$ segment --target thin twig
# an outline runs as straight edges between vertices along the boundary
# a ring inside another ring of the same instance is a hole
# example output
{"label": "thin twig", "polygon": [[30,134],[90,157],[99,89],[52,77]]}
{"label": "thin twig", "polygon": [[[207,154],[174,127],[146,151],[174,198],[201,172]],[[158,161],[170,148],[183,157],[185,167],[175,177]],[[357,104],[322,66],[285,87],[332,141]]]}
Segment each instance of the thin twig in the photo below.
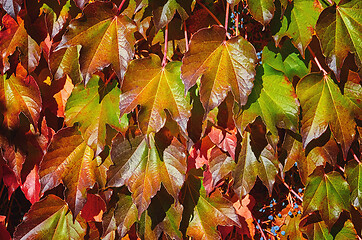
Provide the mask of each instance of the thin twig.
{"label": "thin twig", "polygon": [[344,168],[343,169],[340,165],[336,164],[337,168],[341,171],[344,172],[345,171]]}
{"label": "thin twig", "polygon": [[188,36],[186,22],[184,21],[183,25],[184,23],[184,32],[186,47],[186,52],[189,51],[189,45]]}
{"label": "thin twig", "polygon": [[168,39],[168,24],[166,24],[165,30],[165,34],[164,38],[165,36],[164,49],[164,54],[162,63],[162,67],[165,67],[167,62],[167,55]]}
{"label": "thin twig", "polygon": [[121,12],[121,10],[126,0],[123,0],[120,5],[117,11],[117,14],[120,14]]}
{"label": "thin twig", "polygon": [[115,71],[113,71],[113,72],[107,80],[106,79],[105,85],[109,85],[108,84],[111,80],[116,74],[115,75]]}
{"label": "thin twig", "polygon": [[[238,30],[239,24],[239,15],[237,10],[236,13],[233,14],[236,16],[235,22],[235,26],[236,36],[240,35],[239,34],[239,28]],[[238,11],[239,4],[238,5],[237,3],[236,8]]]}
{"label": "thin twig", "polygon": [[288,188],[290,192],[294,194],[299,200],[303,202],[303,200],[290,186],[286,183],[285,182],[279,175],[277,175],[278,177],[282,182],[285,186],[286,187]]}
{"label": "thin twig", "polygon": [[308,44],[308,49],[312,56],[313,56],[314,60],[318,67],[323,73],[325,75],[327,75],[328,74],[326,70],[322,67],[319,61],[309,45]]}
{"label": "thin twig", "polygon": [[210,10],[203,4],[198,0],[196,2],[203,8],[207,11],[210,16],[216,21],[218,25],[223,26],[222,24]]}
{"label": "thin twig", "polygon": [[358,163],[359,165],[361,162],[356,155],[352,149],[351,150],[352,154],[354,158]]}
{"label": "thin twig", "polygon": [[267,239],[261,227],[256,218],[252,215],[254,220],[256,223],[263,238],[266,239]]}

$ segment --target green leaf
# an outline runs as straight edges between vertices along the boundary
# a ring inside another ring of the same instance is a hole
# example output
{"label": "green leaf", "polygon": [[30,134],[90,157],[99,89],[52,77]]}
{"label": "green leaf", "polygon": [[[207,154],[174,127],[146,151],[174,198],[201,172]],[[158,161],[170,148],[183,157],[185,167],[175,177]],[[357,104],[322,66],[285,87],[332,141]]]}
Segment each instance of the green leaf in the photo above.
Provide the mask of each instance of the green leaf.
{"label": "green leaf", "polygon": [[321,169],[316,169],[311,177],[307,186],[304,194],[303,209],[303,216],[318,210],[323,220],[327,225],[330,229],[337,220],[343,210],[349,211],[350,190],[347,181],[337,172],[324,173]]}
{"label": "green leaf", "polygon": [[347,182],[348,182],[351,188],[351,202],[353,206],[362,210],[362,164],[352,160],[352,161],[348,162],[346,169]]}
{"label": "green leaf", "polygon": [[0,76],[0,111],[4,116],[3,124],[9,129],[13,129],[19,126],[19,114],[22,112],[29,120],[35,128],[38,126],[38,122],[40,114],[42,107],[42,102],[39,88],[36,82],[32,76],[24,78],[18,73],[16,77],[14,74],[7,79],[6,75]]}
{"label": "green leaf", "polygon": [[18,240],[35,239],[51,239],[68,240],[73,239],[77,240],[84,239],[85,233],[86,235],[87,226],[86,222],[79,215],[73,222],[73,218],[69,210],[67,204],[63,200],[53,194],[49,195],[39,202],[37,202],[30,208],[29,212],[25,215],[21,224],[17,228],[14,234],[14,239]]}
{"label": "green leaf", "polygon": [[317,222],[309,224],[302,229],[302,230],[308,237],[308,239],[313,240],[333,240],[333,237],[329,232],[328,228],[325,223],[326,222],[320,221]]}
{"label": "green leaf", "polygon": [[244,105],[247,101],[248,96],[251,92],[255,75],[255,65],[257,61],[256,53],[254,48],[250,43],[240,36],[232,38],[226,42],[226,33],[224,28],[219,26],[212,26],[211,28],[203,29],[192,36],[188,52],[184,56],[181,68],[181,75],[187,91],[194,85],[201,75],[200,95],[201,101],[206,112],[205,114],[221,104],[230,90],[233,94],[235,99],[240,105]]}
{"label": "green leaf", "polygon": [[358,0],[354,0],[352,1],[344,1],[336,6],[335,5],[327,8],[321,13],[316,26],[316,32],[321,44],[323,54],[325,55],[327,64],[331,70],[333,70],[339,80],[343,63],[349,52],[355,53],[355,57],[361,61],[362,53],[362,46],[360,42],[360,38],[362,34],[362,29],[361,25],[362,19],[362,3]]}
{"label": "green leaf", "polygon": [[199,177],[195,175],[193,175],[191,170],[189,173],[182,192],[181,198],[181,202],[184,207],[180,229],[183,233],[196,239],[219,239],[220,237],[217,228],[218,225],[227,226],[231,226],[233,225],[240,226],[239,220],[237,214],[236,214],[231,202],[224,198],[221,194],[218,189],[208,197]]}
{"label": "green leaf", "polygon": [[302,232],[300,231],[299,226],[301,220],[300,215],[296,215],[298,216],[289,217],[291,216],[286,216],[285,221],[285,226],[284,224],[281,228],[282,231],[285,231],[285,235],[279,235],[282,240],[292,239],[295,240],[303,240]]}
{"label": "green leaf", "polygon": [[139,238],[143,239],[158,240],[162,232],[168,235],[171,239],[175,239],[179,240],[182,239],[182,234],[179,229],[182,213],[183,207],[179,204],[175,204],[172,196],[168,194],[165,188],[161,187],[160,191],[153,197],[150,205],[148,209],[143,213],[139,222],[138,229]]}
{"label": "green leaf", "polygon": [[148,145],[145,138],[141,136],[137,136],[128,142],[122,135],[118,135],[113,141],[111,151],[111,158],[115,166],[111,166],[108,175],[108,181],[107,185],[110,187],[119,187],[125,184],[132,193],[132,197],[138,209],[138,217],[148,208],[152,198],[160,188],[162,183],[170,194],[176,199],[185,179],[186,167],[186,156],[184,147],[174,139],[171,145],[164,150],[162,160],[161,159],[162,154],[158,151],[153,135],[148,135]]}
{"label": "green leaf", "polygon": [[345,223],[343,227],[338,233],[335,237],[334,239],[337,240],[354,239],[358,239],[358,237],[356,231],[352,222],[348,219]]}
{"label": "green leaf", "polygon": [[59,131],[55,134],[49,147],[40,165],[39,174],[41,184],[42,194],[62,183],[66,186],[65,197],[67,203],[74,216],[77,216],[86,202],[87,190],[88,188],[92,188],[96,182],[97,161],[93,159],[94,155],[93,151],[82,138],[81,134],[76,127],[66,128]]}
{"label": "green leaf", "polygon": [[276,176],[278,173],[278,162],[273,149],[269,144],[261,151],[260,156],[257,157],[253,150],[253,146],[251,144],[251,137],[249,132],[245,131],[243,135],[243,139],[240,152],[236,166],[236,167],[233,173],[234,181],[234,189],[238,196],[241,198],[250,192],[254,185],[257,177],[258,176],[266,187],[271,195]]}
{"label": "green leaf", "polygon": [[313,139],[317,139],[319,137],[326,131],[329,126],[336,140],[342,147],[343,156],[346,157],[351,144],[354,140],[355,132],[354,110],[349,103],[349,100],[343,95],[338,87],[328,75],[323,76],[322,74],[316,73],[312,73],[300,80],[296,89],[301,105],[302,110],[301,133],[303,140],[303,147],[305,148]]}
{"label": "green leaf", "polygon": [[248,8],[253,18],[259,22],[264,25],[268,24],[271,20],[273,18],[275,9],[273,0],[247,0]]}
{"label": "green leaf", "polygon": [[[305,50],[307,46],[312,39],[312,36],[314,33],[315,26],[319,15],[322,10],[322,6],[320,5],[319,1],[313,0],[294,0],[292,4],[290,2],[283,16],[280,28],[278,29],[273,37],[278,46],[283,37],[287,36],[291,38],[292,42],[298,50],[299,50],[303,57],[305,56]],[[272,26],[272,29],[276,30],[277,26]]]}
{"label": "green leaf", "polygon": [[77,45],[83,45],[80,54],[80,67],[86,84],[94,72],[101,70],[111,64],[119,79],[123,79],[128,63],[133,58],[135,39],[133,34],[136,30],[136,26],[132,20],[126,16],[122,15],[117,15],[117,7],[111,2],[95,2],[88,5],[84,8],[82,17],[71,21],[68,30],[57,47],[59,49]]}
{"label": "green leaf", "polygon": [[360,76],[357,73],[350,70],[348,76],[348,80],[345,84],[344,89],[344,93],[346,97],[350,100],[355,113],[355,117],[361,120],[362,120],[362,89]]}
{"label": "green leaf", "polygon": [[107,85],[105,85],[98,75],[94,75],[89,81],[86,87],[82,84],[77,85],[73,90],[71,96],[68,98],[65,110],[65,122],[69,127],[78,122],[80,125],[79,129],[87,143],[94,150],[97,156],[103,149],[106,144],[106,124],[119,131],[125,131],[128,126],[128,120],[126,114],[119,120],[119,110],[118,106],[120,91],[115,80]]}
{"label": "green leaf", "polygon": [[180,78],[180,70],[181,62],[171,62],[162,68],[160,58],[156,55],[151,54],[149,58],[144,58],[132,61],[127,71],[122,88],[123,93],[120,98],[120,112],[121,116],[126,113],[130,112],[140,104],[141,110],[138,116],[139,125],[141,130],[144,134],[148,134],[152,132],[158,132],[164,125],[166,121],[166,114],[165,109],[167,109],[173,118],[179,125],[184,132],[186,132],[187,122],[191,114],[191,108],[189,95],[184,96],[184,86]]}
{"label": "green leaf", "polygon": [[276,47],[271,43],[264,47],[262,54],[262,63],[268,65],[276,70],[283,72],[287,76],[290,81],[292,81],[294,76],[301,78],[308,74],[309,72],[308,66],[306,60],[303,60],[298,50],[294,47],[289,39],[283,43],[282,49]]}
{"label": "green leaf", "polygon": [[235,115],[234,117],[236,125],[241,134],[248,125],[248,124],[254,122],[257,117],[260,116],[267,128],[276,139],[278,136],[278,131],[277,127],[291,130],[296,132],[298,128],[298,119],[299,103],[297,99],[292,85],[282,72],[277,71],[268,65],[265,64],[257,68],[257,73],[252,92],[249,97],[247,104],[241,108],[235,103],[234,111]]}

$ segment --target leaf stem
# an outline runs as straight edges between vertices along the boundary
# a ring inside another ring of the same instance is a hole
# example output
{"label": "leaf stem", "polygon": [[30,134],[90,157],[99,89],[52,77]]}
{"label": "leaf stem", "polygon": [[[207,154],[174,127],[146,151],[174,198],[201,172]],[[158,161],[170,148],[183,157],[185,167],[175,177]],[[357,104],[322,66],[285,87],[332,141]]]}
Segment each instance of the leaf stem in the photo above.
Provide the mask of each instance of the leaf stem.
{"label": "leaf stem", "polygon": [[121,12],[121,10],[126,0],[123,0],[120,5],[117,11],[117,14],[118,16]]}
{"label": "leaf stem", "polygon": [[108,84],[115,75],[115,71],[113,71],[113,72],[106,81],[105,84],[105,85],[109,85]]}
{"label": "leaf stem", "polygon": [[184,26],[184,34],[185,40],[186,46],[185,44],[186,48],[186,52],[189,51],[189,46],[188,35],[187,28],[185,20],[183,24]]}
{"label": "leaf stem", "polygon": [[321,65],[315,54],[312,50],[310,46],[308,44],[308,49],[312,56],[313,56],[314,60],[318,67],[323,73],[325,75],[329,74],[327,72]]}
{"label": "leaf stem", "polygon": [[303,201],[303,200],[290,186],[286,183],[285,182],[279,175],[277,175],[280,181],[282,181],[283,185],[284,184],[286,188],[288,188],[291,193],[293,193],[293,195],[295,195],[302,203]]}
{"label": "leaf stem", "polygon": [[267,239],[259,223],[255,217],[254,216],[253,214],[252,216],[253,218],[256,223],[261,234],[264,239]]}
{"label": "leaf stem", "polygon": [[203,8],[208,12],[208,13],[216,22],[217,23],[221,26],[223,26],[219,20],[217,18],[205,5],[200,2],[200,0],[195,1]]}
{"label": "leaf stem", "polygon": [[227,2],[226,7],[225,21],[225,25],[224,25],[226,33],[228,30],[228,26],[229,12],[230,6],[229,2]]}
{"label": "leaf stem", "polygon": [[358,163],[359,164],[361,164],[361,162],[356,155],[352,149],[351,150],[352,154],[354,158]]}
{"label": "leaf stem", "polygon": [[167,56],[168,40],[168,24],[166,24],[165,30],[165,34],[164,38],[165,38],[164,42],[165,40],[164,45],[164,54],[162,62],[162,67],[165,67],[167,62]]}
{"label": "leaf stem", "polygon": [[[237,11],[235,11],[237,12],[233,14],[236,16],[235,23],[235,31],[236,31],[235,33],[237,37],[239,34],[239,28],[238,30],[239,22],[239,15]],[[236,6],[236,9],[238,9],[239,5],[238,3]]]}

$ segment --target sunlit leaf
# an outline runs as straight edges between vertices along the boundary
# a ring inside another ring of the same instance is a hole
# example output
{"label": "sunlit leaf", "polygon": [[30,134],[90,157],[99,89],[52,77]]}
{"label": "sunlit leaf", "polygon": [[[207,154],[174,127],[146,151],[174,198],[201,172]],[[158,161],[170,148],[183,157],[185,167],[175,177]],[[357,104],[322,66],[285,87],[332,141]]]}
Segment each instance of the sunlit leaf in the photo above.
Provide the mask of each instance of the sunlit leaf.
{"label": "sunlit leaf", "polygon": [[347,181],[349,184],[351,188],[351,202],[353,206],[362,210],[362,164],[355,161],[351,161],[347,164],[346,171]]}
{"label": "sunlit leaf", "polygon": [[65,199],[74,216],[76,217],[86,202],[87,190],[88,188],[92,188],[96,182],[96,178],[95,174],[97,167],[97,162],[93,159],[94,153],[93,151],[82,138],[81,134],[75,126],[71,128],[65,128],[59,131],[55,134],[46,154],[41,162],[39,171],[42,193],[55,187],[62,183],[66,186]]}
{"label": "sunlit leaf", "polygon": [[348,80],[345,85],[344,88],[344,93],[347,98],[350,99],[351,103],[355,113],[356,118],[362,119],[362,92],[361,79],[357,72],[349,71]]}
{"label": "sunlit leaf", "polygon": [[111,156],[114,166],[111,166],[108,175],[108,186],[120,187],[125,184],[132,193],[132,197],[138,209],[138,217],[148,208],[152,198],[160,188],[162,182],[169,193],[177,199],[177,197],[185,178],[186,168],[186,157],[184,148],[175,140],[169,147],[164,150],[163,154],[157,149],[153,134],[149,135],[148,144],[145,138],[141,136],[137,136],[129,141],[119,134],[112,142]]}
{"label": "sunlit leaf", "polygon": [[196,239],[219,239],[220,237],[217,228],[218,225],[227,226],[231,226],[233,225],[240,226],[239,221],[231,202],[224,198],[218,190],[217,190],[208,197],[199,177],[193,174],[189,174],[185,183],[181,197],[181,202],[184,207],[180,229],[183,233]]}
{"label": "sunlit leaf", "polygon": [[29,36],[24,26],[24,22],[21,18],[17,18],[18,23],[12,18],[8,15],[3,16],[3,23],[5,27],[0,33],[0,50],[2,61],[4,67],[3,72],[6,72],[10,67],[10,63],[8,57],[12,55],[17,49],[20,51],[20,61],[22,65],[28,72],[32,72],[37,66],[39,62],[41,55],[41,49],[34,39]]}
{"label": "sunlit leaf", "polygon": [[[123,79],[128,63],[133,58],[134,52],[134,47],[135,39],[133,35],[136,29],[135,25],[131,19],[123,15],[117,15],[117,7],[111,2],[95,2],[86,6],[83,11],[83,17],[72,21],[69,26],[69,31],[63,37],[57,49],[78,45],[83,45],[80,54],[80,65],[84,80],[88,82],[94,72],[98,71],[111,64],[119,79]],[[111,52],[109,49],[113,49]]]}
{"label": "sunlit leaf", "polygon": [[278,136],[278,131],[277,127],[291,130],[295,132],[297,131],[298,123],[298,119],[299,103],[292,85],[283,73],[276,70],[265,64],[261,67],[257,68],[257,74],[252,92],[249,97],[247,104],[242,107],[242,109],[236,104],[234,109],[235,117],[235,123],[241,133],[244,131],[248,124],[254,122],[257,117],[260,116],[269,131],[276,137]]}
{"label": "sunlit leaf", "polygon": [[184,55],[183,62],[181,69],[181,75],[187,91],[195,84],[197,80],[201,75],[200,96],[203,106],[207,113],[219,105],[226,97],[230,90],[233,94],[235,99],[239,104],[244,105],[247,101],[248,96],[251,92],[255,75],[255,65],[257,61],[255,49],[250,43],[240,36],[232,38],[226,42],[226,34],[224,28],[217,26],[212,26],[211,28],[203,29],[192,36],[190,44],[190,50]]}
{"label": "sunlit leaf", "polygon": [[105,85],[98,75],[94,75],[89,81],[87,85],[81,84],[77,85],[72,92],[71,96],[68,98],[65,111],[65,121],[68,126],[72,126],[77,121],[80,125],[79,129],[82,133],[85,140],[87,140],[87,144],[93,148],[97,155],[101,152],[106,144],[106,124],[119,131],[124,131],[128,126],[128,120],[126,114],[120,121],[119,116],[119,110],[118,106],[120,91],[115,81],[106,85]]}
{"label": "sunlit leaf", "polygon": [[297,86],[297,92],[301,105],[302,110],[301,133],[303,140],[303,144],[304,148],[314,139],[318,138],[326,131],[328,126],[329,126],[337,142],[341,144],[344,157],[346,157],[347,153],[354,138],[355,132],[354,109],[350,106],[348,98],[341,94],[340,90],[330,77],[328,74],[324,76],[316,73],[312,73],[300,80]]}
{"label": "sunlit leaf", "polygon": [[337,172],[325,173],[318,168],[311,177],[305,191],[303,200],[303,216],[318,210],[323,220],[330,229],[335,222],[336,222],[340,215],[343,210],[349,211],[350,206],[349,201],[350,190],[347,181]]}
{"label": "sunlit leaf", "polygon": [[248,0],[247,2],[249,10],[253,17],[255,19],[264,25],[268,24],[270,22],[274,15],[274,1],[272,0]]}
{"label": "sunlit leaf", "polygon": [[291,217],[289,216],[288,215],[285,219],[285,225],[280,229],[283,231],[285,231],[285,235],[279,235],[282,240],[292,239],[295,240],[302,240],[306,239],[302,236],[302,233],[299,228],[300,220],[301,220],[299,215]]}
{"label": "sunlit leaf", "polygon": [[308,236],[308,239],[317,240],[333,240],[333,237],[329,232],[328,228],[325,223],[326,222],[320,221],[317,222],[309,224],[303,228],[305,229],[301,230]]}
{"label": "sunlit leaf", "polygon": [[155,55],[150,55],[150,57],[136,60],[131,62],[127,71],[122,88],[123,93],[120,98],[120,114],[122,115],[131,111],[139,105],[142,107],[138,117],[140,127],[143,133],[147,134],[153,132],[158,132],[164,126],[166,119],[166,114],[165,109],[167,109],[174,120],[178,123],[182,130],[186,132],[187,122],[190,115],[191,108],[189,95],[184,96],[184,86],[180,78],[180,70],[181,62],[170,62],[164,67],[161,66],[161,61],[159,57]]}
{"label": "sunlit leaf", "polygon": [[352,222],[350,221],[352,220],[347,220],[344,225],[342,229],[338,232],[334,239],[336,240],[353,239],[358,239],[358,237],[356,231]]}
{"label": "sunlit leaf", "polygon": [[256,155],[251,144],[250,133],[246,131],[243,136],[242,146],[240,152],[237,164],[235,169],[233,173],[234,181],[234,189],[240,198],[248,194],[253,187],[255,183],[257,176],[261,179],[263,183],[267,188],[270,194],[272,193],[273,187],[278,170],[277,165],[278,167],[277,159],[271,146],[267,145],[262,151],[258,157]]}
{"label": "sunlit leaf", "polygon": [[72,215],[69,211],[67,204],[60,198],[54,195],[49,195],[44,199],[34,204],[29,211],[24,217],[23,221],[17,228],[14,234],[14,239],[19,239],[23,240],[30,239],[58,239],[62,240],[79,239],[83,239],[86,233],[86,223],[83,219],[79,217],[73,221]]}
{"label": "sunlit leaf", "polygon": [[291,3],[290,2],[284,14],[282,19],[281,26],[278,26],[278,30],[274,36],[273,36],[277,44],[278,44],[284,36],[290,37],[295,47],[299,50],[303,57],[305,56],[305,50],[307,46],[312,39],[312,36],[314,33],[315,26],[322,8],[319,1],[313,0],[296,0]]}
{"label": "sunlit leaf", "polygon": [[17,19],[17,15],[21,9],[21,5],[23,4],[23,0],[0,0],[0,4],[5,11],[14,19]]}
{"label": "sunlit leaf", "polygon": [[339,80],[342,65],[349,52],[355,53],[355,57],[361,61],[362,53],[362,47],[360,43],[360,38],[362,34],[361,21],[362,23],[362,3],[358,0],[351,1],[343,1],[336,6],[335,5],[327,8],[322,12],[318,20],[316,28],[316,32],[320,40],[323,53],[326,57],[326,61],[330,69],[333,70]]}
{"label": "sunlit leaf", "polygon": [[37,84],[31,75],[24,79],[20,76],[11,75],[8,79],[6,75],[0,76],[0,111],[4,116],[4,120],[3,124],[9,128],[12,129],[19,126],[19,115],[22,111],[25,115],[34,126],[37,127],[38,120],[40,116],[40,112],[42,108],[42,103],[39,89]]}

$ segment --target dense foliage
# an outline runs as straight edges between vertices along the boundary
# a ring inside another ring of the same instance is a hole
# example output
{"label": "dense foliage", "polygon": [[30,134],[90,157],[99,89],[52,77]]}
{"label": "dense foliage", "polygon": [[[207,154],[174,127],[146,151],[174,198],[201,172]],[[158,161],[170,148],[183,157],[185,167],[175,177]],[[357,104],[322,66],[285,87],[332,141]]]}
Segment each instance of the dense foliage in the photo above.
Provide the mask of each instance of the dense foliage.
{"label": "dense foliage", "polygon": [[0,0],[0,180],[0,239],[265,239],[361,239],[362,221],[362,165],[361,161],[362,133],[362,91],[360,70],[362,51],[362,0],[113,0],[109,1],[81,0]]}

